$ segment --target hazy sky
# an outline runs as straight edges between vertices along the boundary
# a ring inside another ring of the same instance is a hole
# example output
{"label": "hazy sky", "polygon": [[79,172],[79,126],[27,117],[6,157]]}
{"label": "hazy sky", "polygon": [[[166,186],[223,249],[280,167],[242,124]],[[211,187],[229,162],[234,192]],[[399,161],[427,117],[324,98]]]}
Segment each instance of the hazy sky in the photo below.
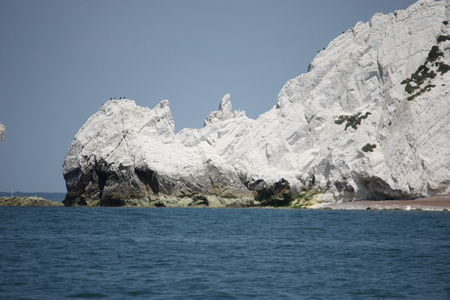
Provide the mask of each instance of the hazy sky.
{"label": "hazy sky", "polygon": [[221,0],[140,0],[122,1],[84,0],[69,1],[61,0],[0,0],[0,120],[8,129],[0,148],[0,191],[45,192],[66,192],[62,174],[62,166],[65,154],[74,136],[84,123],[108,98],[125,96],[140,105],[152,108],[162,100],[168,99],[177,130],[187,127],[200,128],[209,112],[218,108],[221,98],[227,93],[231,94],[233,109],[245,110],[248,117],[255,118],[275,105],[278,93],[286,81],[305,72],[313,57],[332,40],[359,21],[366,22],[376,12],[389,13],[399,9],[404,9],[416,1],[410,0]]}

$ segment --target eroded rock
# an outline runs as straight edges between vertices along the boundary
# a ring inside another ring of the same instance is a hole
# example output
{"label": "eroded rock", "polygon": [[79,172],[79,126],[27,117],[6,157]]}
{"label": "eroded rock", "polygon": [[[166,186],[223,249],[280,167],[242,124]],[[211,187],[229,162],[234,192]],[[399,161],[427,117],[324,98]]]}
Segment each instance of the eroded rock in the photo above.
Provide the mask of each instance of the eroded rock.
{"label": "eroded rock", "polygon": [[[450,65],[450,37],[449,16],[450,0],[440,1],[420,1],[407,9],[386,15],[376,14],[366,23],[359,23],[334,40],[313,59],[308,72],[288,81],[280,91],[277,104],[272,109],[253,120],[246,117],[244,112],[232,111],[230,96],[225,94],[217,110],[206,117],[204,127],[200,129],[185,129],[175,134],[168,101],[164,100],[153,109],[139,107],[131,100],[110,100],[87,121],[74,138],[65,158],[64,173],[68,192],[64,204],[69,205],[145,205],[154,206],[225,205],[233,199],[286,199],[300,193],[310,201],[330,202],[369,199],[405,199],[429,196],[438,193],[450,193],[450,121],[450,72],[443,72],[443,65]],[[423,84],[414,91],[414,99],[405,85]],[[202,195],[208,200],[201,203],[192,199],[196,195]],[[425,73],[417,72],[423,64],[430,69]],[[259,201],[247,200],[244,205],[257,205]]]}

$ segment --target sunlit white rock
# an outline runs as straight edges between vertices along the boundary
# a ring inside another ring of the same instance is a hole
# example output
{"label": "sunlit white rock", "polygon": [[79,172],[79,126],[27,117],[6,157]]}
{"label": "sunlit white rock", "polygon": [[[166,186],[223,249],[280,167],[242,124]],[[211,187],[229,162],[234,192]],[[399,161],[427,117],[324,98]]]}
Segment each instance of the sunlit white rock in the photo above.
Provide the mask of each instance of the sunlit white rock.
{"label": "sunlit white rock", "polygon": [[[425,61],[438,36],[449,35],[450,1],[420,1],[405,10],[386,15],[376,14],[366,23],[360,22],[332,41],[312,62],[308,72],[288,81],[279,92],[277,105],[254,120],[247,118],[244,112],[232,111],[230,95],[225,95],[217,111],[209,113],[202,129],[185,129],[176,134],[167,99],[152,109],[140,107],[131,100],[115,100],[107,102],[78,132],[65,158],[64,173],[70,199],[108,199],[116,197],[145,197],[149,195],[218,194],[232,194],[236,196],[250,196],[253,185],[269,187],[283,179],[288,182],[292,193],[304,189],[313,189],[319,193],[317,200],[327,202],[339,200],[412,198],[450,191],[450,72],[439,74],[429,81],[434,87],[408,102],[403,80],[410,77]],[[360,113],[367,116],[356,129],[334,123],[340,116]],[[440,60],[450,66],[450,41],[444,41],[438,44],[444,55]],[[372,153],[361,150],[367,144],[377,145]]]}
{"label": "sunlit white rock", "polygon": [[1,142],[3,138],[6,133],[6,128],[0,121],[0,142]]}

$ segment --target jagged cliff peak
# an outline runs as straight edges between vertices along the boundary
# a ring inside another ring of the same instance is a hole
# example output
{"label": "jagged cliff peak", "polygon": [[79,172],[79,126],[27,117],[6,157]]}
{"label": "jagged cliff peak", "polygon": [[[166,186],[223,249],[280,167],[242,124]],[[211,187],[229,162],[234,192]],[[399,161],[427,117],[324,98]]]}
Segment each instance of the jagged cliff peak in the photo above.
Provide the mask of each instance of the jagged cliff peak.
{"label": "jagged cliff peak", "polygon": [[450,192],[450,131],[449,127],[450,103],[450,37],[449,32],[450,0],[440,1],[419,1],[406,9],[386,15],[376,14],[366,23],[360,22],[335,39],[313,59],[308,72],[290,80],[281,88],[276,106],[255,120],[247,118],[243,112],[232,111],[230,96],[225,94],[219,105],[219,110],[209,113],[202,129],[185,129],[176,134],[167,101],[163,101],[152,110],[136,106],[134,101],[112,101],[90,118],[77,134],[65,158],[64,171],[68,192],[65,203],[69,205],[96,203],[103,205],[131,203],[136,199],[149,206],[168,197],[177,197],[172,203],[185,203],[186,195],[226,195],[228,200],[234,197],[253,197],[258,201],[285,201],[306,190],[314,194],[315,201],[327,202],[366,199],[406,199]]}
{"label": "jagged cliff peak", "polygon": [[224,121],[241,117],[245,117],[245,112],[237,111],[232,112],[232,107],[230,94],[226,94],[222,99],[219,106],[219,110],[211,112],[206,118],[204,122],[204,126],[208,126],[208,125],[222,121]]}

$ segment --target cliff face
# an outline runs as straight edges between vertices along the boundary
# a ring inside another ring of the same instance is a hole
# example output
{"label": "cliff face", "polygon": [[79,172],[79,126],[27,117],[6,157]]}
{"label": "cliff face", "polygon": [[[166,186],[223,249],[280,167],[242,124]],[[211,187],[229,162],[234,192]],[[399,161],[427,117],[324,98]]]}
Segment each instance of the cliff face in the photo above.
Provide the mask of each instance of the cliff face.
{"label": "cliff face", "polygon": [[375,14],[368,23],[359,23],[331,42],[312,62],[307,73],[288,81],[280,92],[276,106],[255,120],[247,118],[243,112],[233,111],[229,95],[225,95],[218,110],[208,115],[203,129],[185,129],[176,134],[167,99],[151,109],[136,106],[133,100],[113,100],[105,103],[101,109],[89,119],[76,135],[66,155],[63,169],[68,192],[65,205],[151,205],[165,196],[215,195],[227,199],[235,197],[255,197],[259,200],[271,198],[286,199],[302,190],[312,190],[316,201],[332,202],[343,200],[416,198],[450,191],[450,87],[450,0],[442,1],[420,1],[407,9],[387,15]]}
{"label": "cliff face", "polygon": [[133,100],[113,100],[104,104],[101,109],[88,120],[77,134],[66,155],[64,166],[64,175],[68,191],[65,203],[74,205],[146,205],[152,197],[165,195],[184,196],[199,194],[212,194],[242,197],[251,195],[242,183],[235,169],[206,142],[201,142],[198,137],[194,146],[185,145],[178,135],[174,134],[174,124],[167,100],[162,101],[153,110],[137,106]]}
{"label": "cliff face", "polygon": [[6,133],[6,128],[0,121],[0,142],[1,142],[3,138]]}

